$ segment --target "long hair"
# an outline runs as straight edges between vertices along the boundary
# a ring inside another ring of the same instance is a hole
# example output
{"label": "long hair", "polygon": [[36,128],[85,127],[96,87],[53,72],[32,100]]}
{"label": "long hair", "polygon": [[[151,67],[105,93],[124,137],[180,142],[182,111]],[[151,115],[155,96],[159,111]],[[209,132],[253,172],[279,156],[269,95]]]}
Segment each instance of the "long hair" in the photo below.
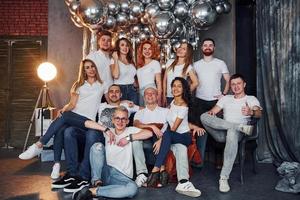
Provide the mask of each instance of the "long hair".
{"label": "long hair", "polygon": [[140,44],[137,51],[137,67],[139,68],[145,65],[145,56],[144,58],[142,51],[143,53],[143,48],[145,44],[149,44],[151,46],[152,54],[151,59],[155,59],[155,61],[158,57],[160,52],[159,51],[157,43],[153,42],[155,41],[149,40],[147,40],[141,43]]}
{"label": "long hair", "polygon": [[190,89],[188,83],[184,78],[180,77],[176,77],[172,80],[171,85],[172,88],[175,81],[180,81],[182,85],[183,90],[182,97],[182,98],[187,105],[190,106],[191,100],[190,102],[191,98],[191,94]]}
{"label": "long hair", "polygon": [[96,72],[96,81],[100,82],[102,84],[103,82],[100,77],[99,74],[98,70],[95,64],[92,60],[88,59],[85,59],[80,62],[78,77],[78,78],[74,83],[71,89],[71,93],[77,92],[76,91],[77,89],[84,84],[85,80],[87,80],[87,78],[88,78],[86,73],[85,72],[84,65],[86,62],[90,62],[91,63],[94,68],[95,66]]}
{"label": "long hair", "polygon": [[125,41],[129,48],[129,50],[126,56],[126,58],[128,62],[129,63],[134,65],[133,56],[133,51],[131,43],[128,39],[124,38],[121,38],[117,40],[115,46],[115,51],[117,51],[119,57],[120,55],[120,43],[121,41]]}
{"label": "long hair", "polygon": [[[184,66],[182,72],[182,76],[185,77],[186,75],[186,74],[189,64],[190,66],[193,62],[193,49],[192,45],[186,42],[183,43],[182,42],[180,46],[184,44],[187,44],[187,50],[186,55],[184,61]],[[178,62],[178,57],[177,55],[175,59],[172,63],[167,69],[167,71],[173,70],[174,72],[174,69]]]}

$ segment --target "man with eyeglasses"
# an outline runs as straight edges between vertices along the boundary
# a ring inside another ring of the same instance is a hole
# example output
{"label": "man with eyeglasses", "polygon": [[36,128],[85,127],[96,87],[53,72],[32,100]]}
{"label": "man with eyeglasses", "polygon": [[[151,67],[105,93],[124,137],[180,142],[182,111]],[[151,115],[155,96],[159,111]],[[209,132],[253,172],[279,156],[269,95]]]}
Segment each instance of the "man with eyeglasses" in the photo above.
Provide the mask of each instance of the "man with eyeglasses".
{"label": "man with eyeglasses", "polygon": [[101,143],[95,143],[92,147],[90,153],[90,157],[92,176],[92,188],[85,187],[81,190],[74,193],[72,198],[76,200],[84,200],[93,199],[93,197],[120,198],[131,198],[135,196],[138,188],[135,182],[132,180],[133,176],[133,166],[132,143],[134,141],[148,138],[152,136],[152,132],[148,130],[134,127],[127,127],[129,122],[128,115],[128,111],[125,107],[121,106],[115,109],[113,114],[112,121],[115,128],[111,129],[115,136],[115,144],[110,144],[109,138],[105,135],[106,143],[105,141],[105,146]]}

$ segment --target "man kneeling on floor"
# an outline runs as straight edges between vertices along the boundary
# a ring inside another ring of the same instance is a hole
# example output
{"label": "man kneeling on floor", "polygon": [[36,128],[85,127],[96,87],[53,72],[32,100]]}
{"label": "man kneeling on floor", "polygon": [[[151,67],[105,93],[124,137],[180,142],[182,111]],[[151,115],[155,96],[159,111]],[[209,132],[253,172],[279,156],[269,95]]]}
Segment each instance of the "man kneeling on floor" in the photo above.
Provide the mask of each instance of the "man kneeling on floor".
{"label": "man kneeling on floor", "polygon": [[[233,74],[230,79],[230,85],[233,95],[227,95],[219,99],[216,105],[209,111],[201,115],[201,120],[208,133],[211,134],[214,139],[220,142],[226,142],[224,152],[224,160],[220,176],[219,183],[219,192],[227,192],[231,189],[228,183],[229,176],[231,172],[237,154],[238,146],[238,141],[240,141],[242,137],[241,132],[247,135],[251,135],[253,130],[253,126],[247,124],[251,117],[259,118],[262,114],[260,104],[256,97],[252,96],[247,96],[245,92],[245,88],[246,84],[245,80],[243,76],[239,74]],[[215,115],[220,112],[219,111],[223,110],[224,119],[219,118]]]}
{"label": "man kneeling on floor", "polygon": [[73,199],[78,200],[85,200],[92,199],[94,195],[95,197],[122,198],[131,198],[135,196],[138,188],[135,182],[132,180],[133,176],[133,170],[132,141],[146,139],[152,136],[152,132],[134,127],[126,127],[129,122],[128,115],[128,111],[125,107],[119,106],[115,111],[113,115],[112,121],[115,127],[112,131],[115,135],[115,144],[109,144],[109,138],[106,138],[105,146],[101,143],[95,143],[92,147],[90,153],[90,161],[91,167],[93,188],[84,187],[82,190],[78,191],[73,194]]}

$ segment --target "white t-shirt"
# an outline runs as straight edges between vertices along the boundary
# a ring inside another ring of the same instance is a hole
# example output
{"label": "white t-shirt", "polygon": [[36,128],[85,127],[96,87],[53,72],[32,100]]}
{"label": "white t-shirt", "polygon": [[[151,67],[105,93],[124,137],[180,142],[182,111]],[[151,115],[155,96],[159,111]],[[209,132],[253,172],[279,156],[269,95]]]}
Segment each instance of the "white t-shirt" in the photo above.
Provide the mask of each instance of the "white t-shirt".
{"label": "white t-shirt", "polygon": [[167,117],[169,110],[169,109],[157,106],[154,110],[151,110],[146,107],[144,109],[137,111],[134,117],[134,120],[139,120],[141,123],[146,124],[155,123],[159,123],[164,124],[164,125],[161,130],[163,133],[167,128]]}
{"label": "white t-shirt", "polygon": [[[119,107],[117,106],[111,105],[105,102],[106,103],[101,103],[98,110],[99,118],[98,123],[102,124],[109,128],[113,128],[114,126],[112,122],[112,116],[114,112],[116,107]],[[139,110],[139,106],[135,105],[133,107],[129,107],[127,103],[121,103],[120,106],[124,106],[128,111],[128,117],[133,113],[137,112]]]}
{"label": "white t-shirt", "polygon": [[221,60],[217,58],[212,58],[214,59],[208,62],[207,62],[202,59],[196,62],[195,62],[193,66],[196,73],[199,81],[199,85],[196,90],[196,97],[204,100],[209,101],[215,100],[217,99],[215,96],[222,94],[221,89],[221,79],[223,74],[225,74],[229,73],[227,66],[224,61]]}
{"label": "white t-shirt", "polygon": [[174,100],[173,100],[170,105],[170,108],[167,116],[167,120],[171,128],[173,126],[177,118],[183,119],[179,126],[178,127],[176,131],[176,132],[181,133],[185,133],[190,131],[190,129],[188,125],[188,107],[184,106],[178,106],[174,104]]}
{"label": "white t-shirt", "polygon": [[[114,84],[123,85],[133,84],[135,80],[134,79],[134,78],[136,74],[136,69],[134,65],[132,64],[125,64],[122,62],[118,60],[119,70],[119,77],[118,79],[114,79]],[[112,58],[110,64],[114,64],[114,60]]]}
{"label": "white t-shirt", "polygon": [[[119,135],[115,134],[116,144],[113,145],[109,144],[109,140],[108,136],[105,135],[105,143],[106,156],[107,164],[117,169],[125,175],[132,179],[133,176],[133,159],[132,144],[130,141],[126,146],[122,147],[116,145],[119,141],[121,139],[131,134],[135,134],[141,131],[141,129],[134,127],[126,127],[126,128],[123,133]],[[112,129],[112,132],[115,133],[115,129]]]}
{"label": "white t-shirt", "polygon": [[247,95],[242,98],[237,99],[232,95],[226,95],[219,100],[216,105],[223,109],[224,115],[224,119],[229,122],[247,124],[251,117],[250,116],[246,116],[242,114],[242,106],[246,106],[246,102],[251,109],[255,106],[257,106],[261,108],[260,104],[257,98],[253,96],[247,96]]}
{"label": "white t-shirt", "polygon": [[90,59],[91,60],[96,64],[99,74],[100,77],[105,84],[109,87],[113,84],[113,80],[111,75],[110,64],[110,57],[106,55],[99,49],[100,50],[92,52],[88,55],[87,55],[86,59]]}
{"label": "white t-shirt", "polygon": [[101,99],[103,95],[106,91],[107,89],[106,85],[99,83],[98,81],[92,84],[92,85],[85,81],[83,85],[78,88],[76,92],[79,95],[75,108],[72,110],[73,112],[86,117],[92,120],[95,120],[97,112],[97,110],[101,102]]}
{"label": "white t-shirt", "polygon": [[[174,68],[174,72],[173,70],[169,70],[167,73],[167,97],[173,97],[172,93],[171,92],[171,84],[174,78],[175,79],[177,77],[181,77],[185,78],[186,80],[188,73],[194,68],[190,65],[189,65],[187,70],[186,71],[186,76],[183,77],[182,75],[183,67],[184,69],[184,64],[180,64],[182,65],[176,65]],[[174,59],[170,59],[166,64],[166,69],[173,63]]]}
{"label": "white t-shirt", "polygon": [[160,63],[156,60],[152,60],[151,62],[145,65],[137,70],[137,75],[139,86],[142,89],[146,87],[148,85],[155,85],[155,75],[159,73],[161,73],[161,68]]}

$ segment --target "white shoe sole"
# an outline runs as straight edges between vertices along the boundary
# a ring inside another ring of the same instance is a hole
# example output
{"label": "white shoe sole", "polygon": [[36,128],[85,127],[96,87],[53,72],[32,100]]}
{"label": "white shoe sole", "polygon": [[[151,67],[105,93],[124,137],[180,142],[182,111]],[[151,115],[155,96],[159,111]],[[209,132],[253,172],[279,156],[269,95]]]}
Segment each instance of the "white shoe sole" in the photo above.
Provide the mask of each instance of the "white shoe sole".
{"label": "white shoe sole", "polygon": [[84,188],[85,187],[89,186],[89,184],[86,185],[85,183],[84,185],[82,185],[78,188],[74,189],[64,188],[63,191],[67,193],[73,193],[78,191]]}
{"label": "white shoe sole", "polygon": [[196,191],[190,191],[176,190],[176,192],[177,192],[184,195],[192,197],[197,197],[201,196],[201,191],[200,193]]}
{"label": "white shoe sole", "polygon": [[53,184],[51,185],[52,189],[61,189],[65,187],[66,187],[72,183],[67,183],[63,185],[57,185]]}

